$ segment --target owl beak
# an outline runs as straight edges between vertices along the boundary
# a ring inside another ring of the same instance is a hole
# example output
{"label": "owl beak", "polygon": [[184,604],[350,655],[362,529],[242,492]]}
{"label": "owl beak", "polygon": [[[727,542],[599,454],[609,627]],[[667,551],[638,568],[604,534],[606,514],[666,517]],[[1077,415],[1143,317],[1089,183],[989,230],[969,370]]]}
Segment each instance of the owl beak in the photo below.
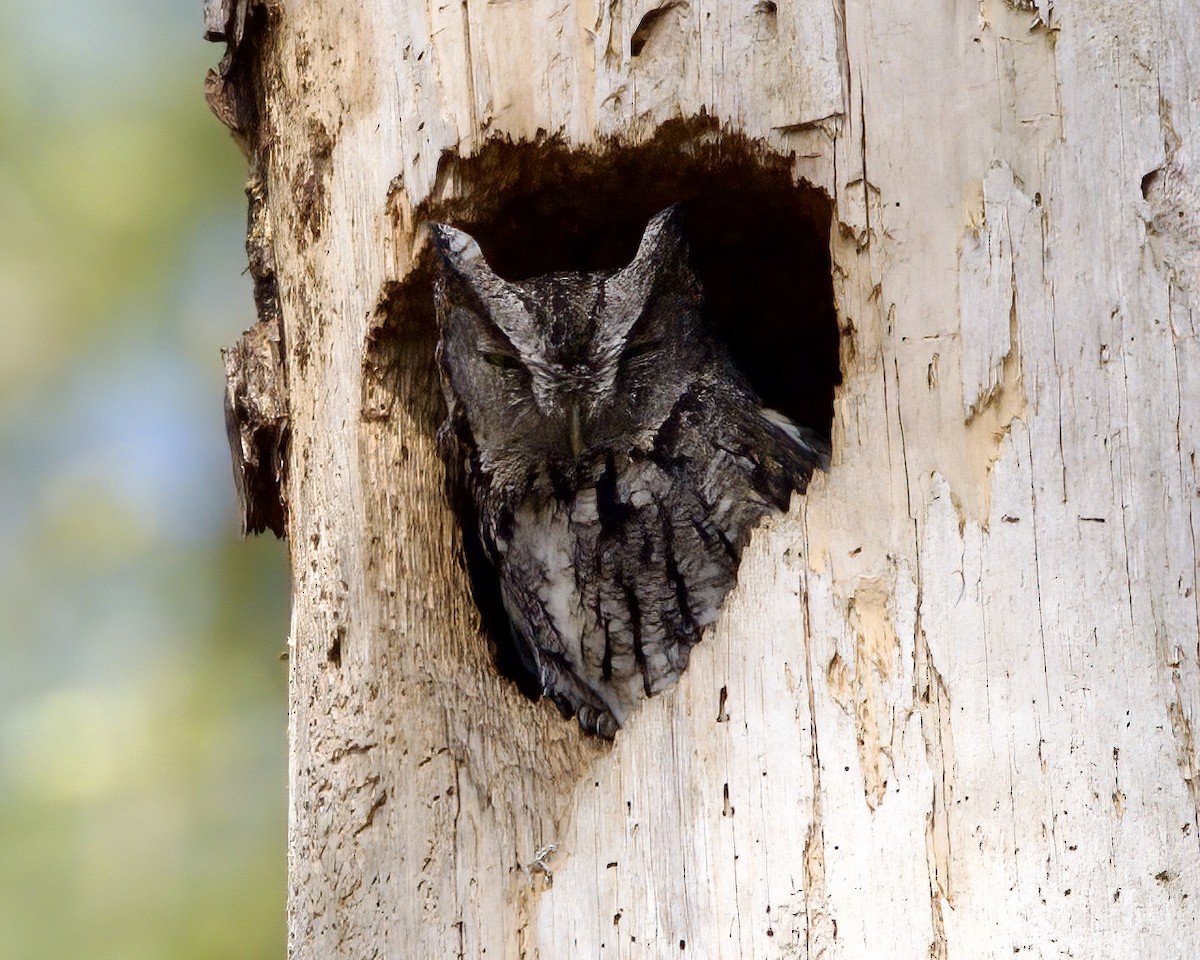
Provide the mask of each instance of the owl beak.
{"label": "owl beak", "polygon": [[573,456],[578,457],[582,452],[583,448],[582,425],[580,406],[577,402],[570,405],[570,439]]}

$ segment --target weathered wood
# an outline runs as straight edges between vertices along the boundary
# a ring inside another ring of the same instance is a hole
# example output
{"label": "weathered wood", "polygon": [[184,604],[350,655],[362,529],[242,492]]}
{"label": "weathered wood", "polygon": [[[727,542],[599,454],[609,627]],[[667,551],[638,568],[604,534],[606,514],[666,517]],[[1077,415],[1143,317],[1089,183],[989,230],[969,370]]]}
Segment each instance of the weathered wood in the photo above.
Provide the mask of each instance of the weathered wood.
{"label": "weathered wood", "polygon": [[[1200,535],[1200,229],[1197,225],[1200,31],[1187,3],[1047,5],[993,0],[934,9],[910,0],[821,4],[590,4],[290,0],[256,41],[249,140],[270,213],[291,418],[287,498],[293,569],[290,953],[294,958],[614,956],[796,957],[1191,956],[1200,940],[1200,642],[1196,544]],[[834,198],[833,258],[845,380],[836,398],[833,469],[790,514],[757,533],[726,611],[676,689],[646,704],[607,750],[497,679],[478,636],[431,435],[438,414],[427,333],[393,292],[419,264],[418,204],[459,191],[442,154],[468,155],[490,138],[560,133],[576,145],[649,137],[663,120],[703,113],[795,157],[795,172]],[[399,330],[392,375],[363,367],[383,311]]]}
{"label": "weathered wood", "polygon": [[229,38],[228,28],[235,5],[235,0],[204,0],[203,6],[204,34],[205,39],[214,42],[223,41]]}

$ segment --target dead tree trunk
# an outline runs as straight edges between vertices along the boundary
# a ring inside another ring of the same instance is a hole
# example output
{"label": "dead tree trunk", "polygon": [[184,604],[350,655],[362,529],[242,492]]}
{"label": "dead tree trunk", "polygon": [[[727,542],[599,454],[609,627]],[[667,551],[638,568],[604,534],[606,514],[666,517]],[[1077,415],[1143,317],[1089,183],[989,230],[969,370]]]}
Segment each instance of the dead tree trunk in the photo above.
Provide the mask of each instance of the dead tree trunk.
{"label": "dead tree trunk", "polygon": [[[934,7],[909,1],[552,4],[538,0],[420,4],[381,0],[207,0],[206,27],[229,51],[207,86],[212,105],[245,147],[251,167],[250,253],[261,323],[230,356],[231,415],[248,528],[287,532],[293,572],[289,936],[291,957],[809,957],[1192,957],[1200,940],[1200,602],[1197,597],[1200,413],[1200,29],[1186,0],[1125,4],[987,0]],[[478,627],[433,439],[441,408],[432,368],[421,220],[436,213],[496,229],[535,208],[565,236],[587,235],[555,179],[621,168],[641,207],[704,179],[670,180],[674,162],[696,173],[732,143],[824,191],[833,206],[828,242],[843,378],[833,409],[834,467],[788,515],[755,534],[734,593],[677,687],[645,704],[610,747],[589,739],[496,674]]]}

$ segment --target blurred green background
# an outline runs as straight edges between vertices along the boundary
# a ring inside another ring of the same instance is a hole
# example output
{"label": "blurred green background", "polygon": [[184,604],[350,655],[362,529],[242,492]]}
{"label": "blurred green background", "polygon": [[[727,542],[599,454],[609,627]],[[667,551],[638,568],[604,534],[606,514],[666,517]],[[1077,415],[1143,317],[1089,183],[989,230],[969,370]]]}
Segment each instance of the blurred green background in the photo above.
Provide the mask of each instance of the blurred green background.
{"label": "blurred green background", "polygon": [[239,540],[223,420],[220,350],[255,320],[243,253],[245,161],[203,101],[202,79],[223,48],[202,42],[201,0],[69,0],[45,5],[0,0],[5,15],[0,33],[0,956],[7,958],[278,958],[284,954],[286,756],[285,642],[287,626],[286,554],[274,539]]}

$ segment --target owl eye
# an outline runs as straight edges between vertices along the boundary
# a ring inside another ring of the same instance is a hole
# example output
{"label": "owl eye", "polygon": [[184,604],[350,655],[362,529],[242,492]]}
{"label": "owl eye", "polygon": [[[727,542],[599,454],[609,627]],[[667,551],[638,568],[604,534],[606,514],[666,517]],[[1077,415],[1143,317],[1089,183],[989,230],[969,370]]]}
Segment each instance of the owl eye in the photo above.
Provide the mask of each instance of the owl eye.
{"label": "owl eye", "polygon": [[484,361],[490,365],[502,370],[517,370],[521,368],[521,362],[513,355],[501,352],[487,351],[481,351],[480,355]]}

